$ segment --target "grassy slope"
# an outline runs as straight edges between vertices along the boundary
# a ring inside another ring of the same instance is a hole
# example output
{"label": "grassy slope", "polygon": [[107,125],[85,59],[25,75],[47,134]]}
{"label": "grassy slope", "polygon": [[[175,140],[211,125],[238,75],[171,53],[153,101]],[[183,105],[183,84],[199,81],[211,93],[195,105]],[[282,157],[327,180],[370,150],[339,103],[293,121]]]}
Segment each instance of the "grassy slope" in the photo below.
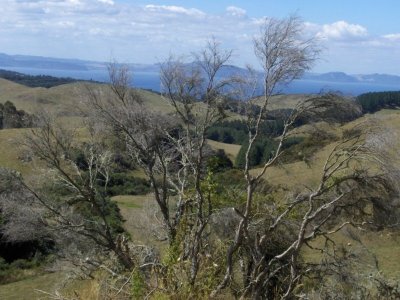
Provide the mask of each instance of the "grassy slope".
{"label": "grassy slope", "polygon": [[28,112],[32,113],[36,111],[41,107],[45,108],[47,110],[58,113],[63,113],[67,112],[67,109],[71,109],[77,102],[75,91],[79,86],[79,84],[73,84],[63,85],[48,89],[44,88],[31,88],[21,85],[2,79],[0,79],[0,102],[11,101],[15,104],[18,109],[22,109]]}
{"label": "grassy slope", "polygon": [[[17,109],[21,109],[31,113],[34,113],[42,109],[58,116],[63,124],[76,127],[81,121],[78,109],[82,100],[81,95],[83,95],[85,89],[82,83],[77,83],[62,85],[48,89],[44,88],[31,88],[0,78],[0,104],[10,100],[16,105]],[[0,167],[6,167],[15,169],[26,175],[30,174],[32,170],[32,166],[23,162],[18,158],[22,156],[22,150],[18,143],[23,134],[30,131],[28,129],[8,129],[6,130],[0,130]],[[172,111],[170,105],[160,98],[157,94],[146,91],[140,91],[145,103],[149,108],[164,112]]]}
{"label": "grassy slope", "polygon": [[50,273],[48,274],[31,278],[16,282],[0,286],[0,299],[9,300],[15,299],[24,300],[38,299],[43,297],[43,294],[35,291],[37,289],[48,291],[53,291],[57,288],[59,280],[59,274],[55,273]]}
{"label": "grassy slope", "polygon": [[[276,95],[271,97],[268,104],[268,110],[272,110],[286,108],[294,108],[298,102],[299,102],[308,98],[309,98],[309,95],[298,94],[295,94],[291,95]],[[261,96],[260,98],[256,99],[255,103],[259,104],[263,103],[263,100]]]}
{"label": "grassy slope", "polygon": [[[10,100],[16,105],[17,109],[21,109],[31,113],[34,113],[42,109],[58,116],[62,123],[68,126],[73,125],[75,128],[81,121],[78,109],[81,105],[82,97],[85,91],[85,86],[81,83],[77,83],[62,85],[48,89],[44,88],[31,88],[0,78],[0,104]],[[18,140],[30,129],[10,129],[8,130],[0,130],[0,166],[16,169],[25,175],[29,175],[32,168],[30,165],[22,162],[18,157],[22,156],[22,151],[18,145]],[[161,98],[158,94],[143,90],[138,91],[142,96],[145,104],[151,109],[161,112],[167,113],[172,111],[171,105]],[[239,150],[240,146],[235,145],[231,145],[210,141],[211,146],[217,149],[224,149],[230,158],[234,161],[234,157]]]}
{"label": "grassy slope", "polygon": [[228,144],[215,141],[211,140],[207,140],[208,145],[213,149],[216,150],[220,149],[224,150],[224,151],[232,162],[234,163],[237,155],[239,151],[241,146],[240,145],[232,144]]}
{"label": "grassy slope", "polygon": [[[264,177],[273,184],[281,184],[291,189],[302,185],[313,186],[318,182],[321,174],[323,165],[325,160],[336,143],[332,143],[322,148],[321,150],[314,154],[310,165],[307,165],[304,161],[299,161],[281,166],[276,166],[269,169]],[[329,127],[325,124],[320,125],[325,127],[323,128],[339,136],[343,130],[351,128],[370,119],[376,120],[380,127],[385,129],[390,134],[392,134],[391,139],[396,147],[400,147],[400,141],[397,136],[400,131],[400,111],[394,110],[383,110],[371,115],[366,115],[358,119],[343,126],[335,126]],[[400,165],[399,157],[393,157],[393,163]],[[256,173],[261,169],[255,169],[251,172]]]}
{"label": "grassy slope", "polygon": [[[95,281],[87,280],[81,280],[69,283],[68,278],[64,273],[49,273],[48,274],[37,276],[20,281],[4,285],[0,285],[0,299],[5,300],[22,300],[45,299],[77,299],[76,296],[79,295],[79,299],[92,300],[98,299],[98,285]],[[49,295],[45,293],[52,293],[59,292],[62,291],[62,295],[70,298],[56,298],[55,295]]]}
{"label": "grassy slope", "polygon": [[19,158],[24,154],[21,148],[18,144],[18,142],[21,138],[29,129],[8,129],[6,130],[0,130],[0,167],[5,167],[14,169],[24,174],[30,173],[32,167],[29,163],[25,163]]}
{"label": "grassy slope", "polygon": [[[31,88],[0,78],[0,103],[6,102],[7,100],[11,101],[16,105],[17,109],[22,109],[32,113],[36,112],[38,109],[43,108],[51,112],[63,115],[75,115],[77,112],[77,108],[82,101],[82,95],[85,95],[85,84],[81,83],[75,83],[57,86],[48,89],[44,88]],[[171,107],[157,94],[147,91],[141,90],[140,93],[143,97],[145,103],[151,108],[160,111],[166,112],[171,111]]]}

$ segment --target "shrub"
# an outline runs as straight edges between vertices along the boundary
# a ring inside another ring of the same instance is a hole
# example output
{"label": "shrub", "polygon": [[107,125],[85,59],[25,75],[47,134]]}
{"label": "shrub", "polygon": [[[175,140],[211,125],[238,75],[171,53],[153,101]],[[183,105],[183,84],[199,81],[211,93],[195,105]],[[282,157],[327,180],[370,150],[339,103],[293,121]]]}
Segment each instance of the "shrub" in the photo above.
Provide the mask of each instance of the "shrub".
{"label": "shrub", "polygon": [[109,180],[108,185],[107,193],[109,196],[122,195],[142,195],[146,194],[150,192],[150,185],[147,180],[142,178],[138,178],[126,173],[112,173]]}
{"label": "shrub", "polygon": [[233,163],[232,162],[228,157],[223,149],[218,149],[215,154],[208,158],[207,163],[207,168],[212,172],[219,172],[233,167]]}
{"label": "shrub", "polygon": [[306,136],[300,136],[288,138],[282,146],[285,151],[280,158],[281,163],[288,163],[300,160],[304,161],[308,164],[311,158],[318,149],[320,149],[337,138],[335,135],[323,131],[317,130],[310,135]]}
{"label": "shrub", "polygon": [[9,101],[7,101],[3,104],[0,103],[0,129],[7,128],[19,128],[32,127],[33,117],[24,111],[22,110],[17,110],[14,104]]}

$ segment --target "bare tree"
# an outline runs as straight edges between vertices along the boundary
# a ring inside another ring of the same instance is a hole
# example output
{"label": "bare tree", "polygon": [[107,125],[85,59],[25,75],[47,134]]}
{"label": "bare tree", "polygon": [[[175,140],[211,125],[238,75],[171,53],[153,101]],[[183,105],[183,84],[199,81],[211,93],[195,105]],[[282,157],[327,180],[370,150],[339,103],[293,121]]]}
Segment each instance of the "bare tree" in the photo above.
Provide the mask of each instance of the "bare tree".
{"label": "bare tree", "polygon": [[[157,115],[127,93],[116,92],[126,85],[126,69],[116,70],[115,66],[111,68],[112,80],[111,85],[116,97],[110,97],[105,101],[100,100],[98,95],[91,93],[90,104],[112,127],[117,128],[123,133],[132,157],[136,155],[136,160],[149,178],[153,186],[155,198],[159,206],[167,229],[169,242],[173,245],[182,217],[191,218],[189,232],[185,237],[183,243],[184,250],[182,259],[191,259],[192,265],[190,274],[192,284],[197,274],[199,254],[202,247],[203,232],[207,225],[212,209],[211,203],[205,194],[201,184],[205,173],[204,164],[207,151],[206,138],[206,131],[213,123],[224,118],[223,102],[225,89],[232,83],[232,79],[222,78],[220,72],[230,58],[232,52],[224,52],[220,50],[217,42],[213,39],[202,52],[193,55],[194,63],[185,63],[179,59],[170,58],[165,62],[161,64],[161,79],[163,90],[163,98],[173,107],[173,114],[170,118],[163,115]],[[175,193],[176,197],[174,208],[170,209],[170,199]],[[193,185],[194,193],[188,193],[188,188]],[[172,122],[172,118],[179,121]]]}
{"label": "bare tree", "polygon": [[[129,155],[138,167],[143,170],[151,182],[155,198],[160,210],[167,238],[171,246],[182,247],[182,261],[191,260],[191,265],[188,272],[190,284],[195,283],[204,246],[204,232],[212,212],[212,203],[203,186],[203,180],[206,175],[205,162],[207,156],[206,131],[212,124],[225,117],[223,106],[228,88],[236,80],[222,76],[222,70],[231,57],[231,52],[220,51],[217,41],[211,40],[203,51],[192,55],[194,62],[185,63],[180,59],[170,58],[161,65],[162,98],[171,105],[172,111],[170,115],[157,113],[147,107],[137,92],[129,88],[128,69],[115,64],[110,66],[110,93],[87,86],[86,101],[90,109],[88,115],[93,120],[101,120],[120,141],[124,141]],[[176,237],[179,232],[179,241]]]}
{"label": "bare tree", "polygon": [[4,238],[11,243],[38,240],[45,240],[50,238],[51,234],[43,223],[42,220],[46,214],[46,210],[35,202],[31,194],[21,187],[17,180],[13,179],[19,176],[17,172],[4,168],[0,168],[0,209],[2,217],[4,221],[2,225],[1,232]]}
{"label": "bare tree", "polygon": [[[268,168],[273,165],[281,154],[281,147],[287,135],[288,131],[298,115],[305,107],[301,105],[296,109],[294,114],[289,117],[285,123],[283,132],[280,139],[278,147],[273,157],[268,161],[264,165],[261,172],[254,176],[250,174],[250,153],[258,136],[261,123],[265,117],[270,98],[277,90],[281,85],[289,83],[303,74],[306,70],[310,68],[317,57],[319,51],[314,40],[301,41],[301,25],[300,20],[295,16],[291,17],[283,20],[267,19],[261,29],[260,35],[254,41],[254,47],[255,53],[263,69],[263,96],[259,112],[255,114],[251,113],[247,113],[248,134],[249,134],[247,150],[245,156],[245,161],[244,174],[247,184],[247,190],[246,203],[244,211],[236,210],[242,218],[238,226],[234,240],[227,253],[227,268],[225,277],[219,286],[213,293],[214,296],[221,289],[227,286],[232,277],[233,267],[233,256],[241,246],[245,237],[248,233],[252,214],[253,203],[253,199],[255,188]],[[251,94],[250,97],[242,100],[250,104],[248,111],[252,112],[251,107],[255,104],[254,99]]]}
{"label": "bare tree", "polygon": [[[46,163],[47,171],[44,175],[41,187],[28,184],[19,174],[5,170],[1,173],[3,180],[12,181],[12,185],[2,191],[3,205],[10,201],[15,201],[13,206],[20,205],[19,213],[30,209],[34,220],[44,228],[43,233],[48,232],[53,239],[61,238],[84,248],[90,245],[100,253],[109,251],[114,253],[125,268],[131,268],[133,263],[120,226],[116,225],[118,219],[116,207],[107,196],[106,192],[112,157],[110,152],[100,145],[96,137],[92,135],[83,145],[76,144],[73,131],[63,127],[46,114],[38,118],[38,127],[32,130],[25,138],[24,143],[34,156]],[[85,167],[80,166],[75,158],[80,151],[84,155]],[[20,217],[11,219],[11,224],[17,224],[25,219]],[[101,178],[104,182],[103,187],[98,183]]]}
{"label": "bare tree", "polygon": [[161,211],[167,237],[172,243],[176,234],[176,229],[170,214],[169,201],[170,195],[167,176],[172,163],[174,163],[174,152],[166,141],[165,134],[172,130],[175,123],[171,118],[164,114],[157,113],[151,110],[144,104],[140,95],[129,87],[129,70],[125,67],[114,64],[109,67],[111,81],[109,85],[110,89],[103,90],[86,85],[86,92],[84,100],[87,105],[88,109],[85,113],[92,123],[97,125],[103,123],[105,128],[123,144],[133,162],[145,172],[152,185],[155,199]]}
{"label": "bare tree", "polygon": [[[221,51],[216,40],[211,40],[203,51],[194,55],[194,63],[187,64],[171,57],[161,65],[161,79],[164,99],[171,104],[182,125],[183,129],[178,137],[169,136],[179,155],[179,164],[178,177],[169,176],[172,185],[178,194],[178,203],[175,218],[178,223],[185,211],[192,211],[186,215],[191,225],[187,228],[188,232],[183,242],[183,259],[190,259],[191,263],[190,272],[190,283],[194,285],[199,266],[204,240],[204,233],[213,210],[211,199],[202,186],[205,175],[205,163],[207,147],[206,142],[206,132],[211,125],[225,117],[223,106],[228,88],[235,82],[235,78],[226,78],[220,74],[232,55],[231,51]],[[187,189],[192,187],[194,191],[189,194]]]}
{"label": "bare tree", "polygon": [[[264,92],[258,113],[247,114],[247,119],[249,138],[245,158],[244,175],[247,185],[246,201],[244,207],[235,207],[234,210],[240,219],[235,231],[235,236],[227,251],[225,277],[211,295],[213,296],[233,282],[239,270],[243,280],[242,288],[235,292],[243,298],[248,297],[255,299],[291,298],[295,289],[304,276],[312,274],[320,267],[301,261],[301,252],[304,247],[309,247],[312,240],[323,237],[328,245],[334,241],[329,237],[346,226],[364,227],[373,222],[364,211],[371,203],[384,202],[398,192],[394,188],[393,172],[388,167],[388,157],[383,150],[373,146],[372,140],[377,139],[379,134],[373,134],[371,125],[356,129],[352,133],[342,138],[332,150],[325,162],[319,184],[300,193],[286,201],[280,200],[271,201],[266,199],[264,205],[257,204],[257,212],[254,211],[255,197],[263,197],[256,192],[257,186],[266,178],[267,170],[278,161],[283,152],[282,145],[290,134],[290,130],[296,119],[305,114],[318,114],[323,106],[334,105],[320,97],[313,98],[299,103],[286,120],[276,151],[257,173],[251,172],[250,165],[250,152],[260,133],[260,125],[266,115],[270,98],[283,85],[291,82],[312,66],[319,52],[314,40],[301,41],[301,24],[297,16],[282,20],[269,19],[265,22],[260,35],[254,42],[255,52],[264,70],[263,82]],[[254,105],[254,99],[248,99],[249,106]],[[328,254],[328,247],[318,250]],[[375,173],[369,170],[374,164]]]}

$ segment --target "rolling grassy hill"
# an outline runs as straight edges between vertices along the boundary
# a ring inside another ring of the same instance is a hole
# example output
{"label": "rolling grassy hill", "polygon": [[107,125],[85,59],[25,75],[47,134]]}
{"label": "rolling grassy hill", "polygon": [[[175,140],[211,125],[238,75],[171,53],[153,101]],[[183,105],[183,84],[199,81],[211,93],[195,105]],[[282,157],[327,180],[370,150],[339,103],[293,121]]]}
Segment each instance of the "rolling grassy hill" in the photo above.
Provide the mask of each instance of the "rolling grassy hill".
{"label": "rolling grassy hill", "polygon": [[[310,95],[301,94],[289,95],[279,94],[281,95],[275,95],[270,98],[268,105],[268,109],[271,110],[287,108],[295,108],[295,107],[297,103],[310,97]],[[256,105],[257,104],[261,104],[263,101],[262,97],[260,97],[255,100]]]}
{"label": "rolling grassy hill", "polygon": [[[79,115],[79,110],[82,106],[83,96],[86,90],[84,85],[89,83],[72,83],[49,88],[50,89],[40,87],[32,88],[0,78],[0,103],[5,103],[7,100],[13,102],[18,109],[33,113],[43,110],[52,114],[56,115],[63,124],[79,129],[82,120]],[[30,175],[33,171],[32,165],[23,161],[24,154],[21,147],[20,142],[25,133],[29,133],[29,129],[5,129],[0,131],[0,166],[14,169],[20,172],[24,175]],[[162,112],[170,112],[172,109],[158,94],[143,90],[139,90],[142,96],[146,105],[151,109]],[[92,84],[99,88],[103,87],[99,84]]]}
{"label": "rolling grassy hill", "polygon": [[[72,83],[49,88],[40,88],[42,87],[32,88],[28,87],[0,78],[0,103],[4,103],[8,100],[14,103],[18,109],[24,110],[30,113],[34,113],[40,109],[43,109],[61,116],[73,116],[79,114],[77,110],[82,104],[86,91],[85,85],[87,85],[101,89],[104,85],[91,83]],[[171,111],[171,109],[166,101],[162,100],[158,94],[144,90],[140,90],[139,92],[143,98],[146,105],[152,109],[165,112]]]}

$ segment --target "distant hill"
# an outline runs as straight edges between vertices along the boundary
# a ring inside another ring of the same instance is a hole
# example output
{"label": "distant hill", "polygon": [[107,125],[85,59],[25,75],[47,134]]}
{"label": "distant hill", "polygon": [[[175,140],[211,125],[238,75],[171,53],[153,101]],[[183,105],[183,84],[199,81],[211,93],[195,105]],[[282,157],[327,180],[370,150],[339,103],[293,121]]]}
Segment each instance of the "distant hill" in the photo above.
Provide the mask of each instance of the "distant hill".
{"label": "distant hill", "polygon": [[[77,71],[103,70],[107,70],[108,62],[91,61],[75,59],[67,59],[46,57],[23,55],[11,55],[0,53],[0,68],[30,68],[54,70]],[[128,66],[139,72],[158,72],[159,68],[158,64],[141,64],[129,63]]]}
{"label": "distant hill", "polygon": [[[10,101],[19,109],[24,110],[29,113],[34,113],[41,109],[45,110],[59,116],[64,116],[72,117],[81,115],[79,109],[82,105],[81,101],[87,91],[85,87],[80,83],[83,81],[54,86],[50,88],[36,87],[33,88],[28,86],[19,84],[6,79],[0,78],[0,104]],[[171,106],[165,101],[156,93],[144,90],[138,90],[144,99],[145,104],[155,110],[162,111],[167,111],[171,110]],[[101,89],[104,85],[93,82],[86,82],[92,86]]]}
{"label": "distant hill", "polygon": [[[360,80],[358,81],[367,82],[372,82],[390,84],[396,84],[400,85],[400,76],[391,75],[383,74],[372,74],[368,75],[354,75]],[[399,85],[399,89],[400,91],[400,87]]]}
{"label": "distant hill", "polygon": [[365,83],[382,84],[399,85],[400,90],[400,76],[395,75],[381,74],[365,74],[351,75],[341,72],[329,72],[321,74],[310,73],[306,73],[302,79],[331,82],[354,83]]}
{"label": "distant hill", "polygon": [[358,80],[355,77],[342,72],[331,72],[327,73],[319,74],[308,73],[302,78],[304,79],[331,82],[355,82]]}
{"label": "distant hill", "polygon": [[40,68],[58,69],[69,70],[85,70],[87,69],[83,61],[68,59],[51,58],[45,57],[36,56],[14,55],[9,55],[0,53],[0,66],[5,67],[17,67]]}

